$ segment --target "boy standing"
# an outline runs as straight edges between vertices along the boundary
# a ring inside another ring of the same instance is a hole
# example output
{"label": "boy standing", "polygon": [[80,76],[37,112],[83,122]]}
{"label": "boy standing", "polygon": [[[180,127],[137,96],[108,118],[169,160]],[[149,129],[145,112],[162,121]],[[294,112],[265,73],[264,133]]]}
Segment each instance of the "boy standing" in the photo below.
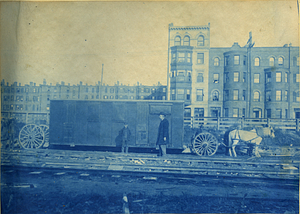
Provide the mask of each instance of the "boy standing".
{"label": "boy standing", "polygon": [[121,137],[122,141],[122,153],[128,153],[128,142],[130,141],[131,133],[128,127],[128,123],[126,122],[125,121],[124,126],[120,131],[120,133],[119,133],[122,138]]}

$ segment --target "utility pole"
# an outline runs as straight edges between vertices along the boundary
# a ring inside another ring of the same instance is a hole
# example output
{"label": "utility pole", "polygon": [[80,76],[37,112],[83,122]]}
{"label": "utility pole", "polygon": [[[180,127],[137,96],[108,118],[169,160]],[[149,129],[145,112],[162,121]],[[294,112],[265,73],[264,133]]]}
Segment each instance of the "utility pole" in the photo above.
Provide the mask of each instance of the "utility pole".
{"label": "utility pole", "polygon": [[100,100],[102,100],[102,92],[103,78],[103,70],[104,64],[102,64],[102,71],[101,76],[101,80],[99,88],[100,94]]}
{"label": "utility pole", "polygon": [[248,118],[250,118],[251,112],[251,92],[252,88],[251,76],[251,66],[252,62],[251,57],[251,49],[254,45],[256,43],[252,43],[252,32],[249,32],[249,38],[246,45],[247,49],[248,61],[248,78],[247,82],[248,81],[247,103],[246,108],[247,109],[246,113]]}
{"label": "utility pole", "polygon": [[169,69],[170,63],[169,59],[170,57],[170,27],[174,25],[173,24],[172,22],[170,25],[169,23],[168,36],[168,57],[167,72],[167,85],[166,96],[166,100],[170,100],[170,76],[169,72],[171,71],[169,71],[170,67]]}

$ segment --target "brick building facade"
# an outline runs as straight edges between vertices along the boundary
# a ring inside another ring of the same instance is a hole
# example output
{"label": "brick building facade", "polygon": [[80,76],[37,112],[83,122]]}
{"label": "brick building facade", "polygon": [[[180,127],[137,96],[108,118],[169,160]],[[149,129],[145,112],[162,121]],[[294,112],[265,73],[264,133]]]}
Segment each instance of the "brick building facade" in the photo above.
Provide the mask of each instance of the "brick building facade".
{"label": "brick building facade", "polygon": [[281,47],[253,47],[252,38],[250,34],[248,42],[243,48],[237,42],[231,47],[226,48],[210,47],[210,24],[201,26],[174,26],[170,23],[169,27],[168,82],[168,99],[173,100],[184,100],[186,105],[185,110],[185,116],[228,117],[269,118],[300,118],[299,73],[299,47],[295,47],[291,45],[285,45]]}
{"label": "brick building facade", "polygon": [[48,123],[50,108],[50,100],[62,99],[63,100],[69,99],[74,100],[120,100],[166,100],[166,86],[159,84],[151,86],[146,86],[139,84],[132,86],[125,85],[117,83],[113,86],[105,85],[101,85],[99,81],[96,85],[79,84],[75,85],[66,84],[62,82],[55,85],[49,84],[44,80],[43,84],[37,85],[34,83],[24,85],[18,84],[16,82],[10,85],[3,80],[1,81],[1,107],[2,117],[8,118],[12,117],[21,122],[34,123],[37,121],[44,121],[44,123]]}

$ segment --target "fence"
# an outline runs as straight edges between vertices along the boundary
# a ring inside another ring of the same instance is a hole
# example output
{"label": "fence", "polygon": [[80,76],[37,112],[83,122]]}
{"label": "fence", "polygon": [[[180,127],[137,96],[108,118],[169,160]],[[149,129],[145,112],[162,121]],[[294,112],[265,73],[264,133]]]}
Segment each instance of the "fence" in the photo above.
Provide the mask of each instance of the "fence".
{"label": "fence", "polygon": [[2,119],[3,118],[13,118],[17,120],[15,121],[19,123],[34,124],[49,124],[49,120],[50,116],[49,112],[23,112],[25,113],[17,112],[1,112]]}
{"label": "fence", "polygon": [[206,128],[217,128],[215,129],[224,131],[227,130],[230,126],[237,125],[241,125],[242,128],[247,127],[271,126],[274,128],[276,128],[288,130],[295,130],[299,131],[300,127],[300,119],[289,119],[267,118],[248,118],[228,117],[185,117],[184,120],[184,124],[185,126],[189,126],[192,128],[198,128],[202,126]]}

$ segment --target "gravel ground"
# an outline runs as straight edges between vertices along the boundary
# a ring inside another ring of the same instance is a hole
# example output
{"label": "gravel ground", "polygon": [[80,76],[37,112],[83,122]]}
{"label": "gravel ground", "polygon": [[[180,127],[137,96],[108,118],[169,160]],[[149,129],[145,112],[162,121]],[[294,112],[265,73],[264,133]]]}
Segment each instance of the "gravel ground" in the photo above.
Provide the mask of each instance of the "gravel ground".
{"label": "gravel ground", "polygon": [[[184,194],[181,196],[167,196],[163,194],[149,196],[144,194],[128,194],[129,208],[131,213],[298,213],[299,208],[298,201],[282,200],[264,200],[241,198],[207,197],[197,197]],[[88,194],[68,195],[55,192],[44,194],[31,194],[21,195],[19,192],[14,194],[6,195],[2,198],[2,206],[1,213],[49,213],[53,214],[66,213],[122,213],[122,194],[113,194],[104,196],[99,194]]]}
{"label": "gravel ground", "polygon": [[48,213],[52,214],[63,213],[81,214],[112,213],[123,213],[123,194],[126,193],[128,198],[130,213],[287,213],[298,213],[299,207],[299,203],[297,199],[297,190],[299,187],[297,181],[288,183],[284,180],[278,180],[278,182],[263,180],[229,178],[225,179],[205,177],[189,178],[176,179],[172,177],[162,178],[150,177],[146,179],[142,176],[125,175],[121,175],[116,172],[111,174],[103,174],[102,172],[76,171],[70,170],[68,171],[56,170],[34,174],[35,170],[31,169],[19,171],[10,168],[2,172],[1,183],[1,213],[13,214],[26,213],[30,214],[37,213]]}

